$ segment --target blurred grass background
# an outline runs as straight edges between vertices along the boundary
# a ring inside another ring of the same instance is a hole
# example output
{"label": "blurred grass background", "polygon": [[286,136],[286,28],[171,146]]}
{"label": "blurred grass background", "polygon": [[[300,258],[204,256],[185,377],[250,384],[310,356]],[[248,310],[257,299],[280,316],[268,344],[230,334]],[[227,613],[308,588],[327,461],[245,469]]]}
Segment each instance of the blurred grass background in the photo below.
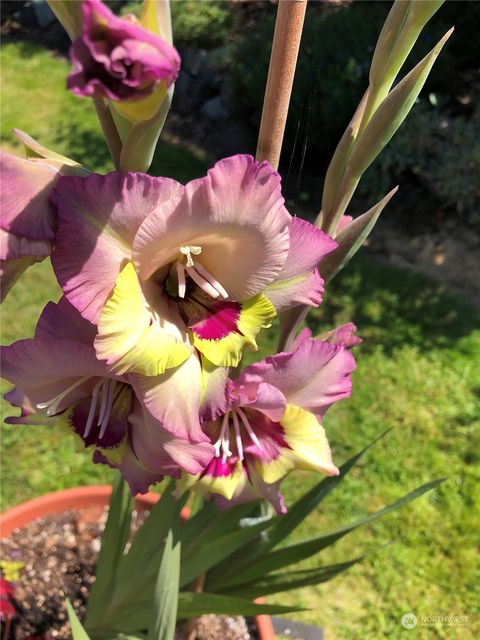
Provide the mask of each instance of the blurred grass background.
{"label": "blurred grass background", "polygon": [[[365,254],[355,259],[331,284],[321,307],[310,315],[313,329],[327,328],[352,319],[365,342],[355,350],[358,362],[352,398],[333,408],[325,422],[337,465],[390,426],[394,431],[377,445],[334,495],[303,526],[300,533],[308,535],[349,522],[366,511],[379,509],[422,483],[436,477],[449,476],[440,489],[381,522],[352,534],[314,560],[328,564],[367,553],[366,560],[333,582],[277,598],[312,608],[297,618],[325,627],[328,639],[400,638],[409,633],[418,638],[477,638],[480,632],[478,605],[479,566],[476,546],[479,506],[479,452],[478,439],[480,382],[480,314],[473,304],[449,294],[442,285],[407,269],[396,268]],[[9,42],[2,47],[2,105],[1,136],[3,147],[12,152],[20,152],[9,129],[15,126],[38,138],[42,143],[102,172],[110,169],[108,158],[90,103],[73,97],[64,90],[67,63],[43,49],[25,42]],[[86,455],[75,452],[73,440],[63,433],[44,427],[4,426],[2,440],[3,509],[45,492],[76,485],[110,481],[110,470],[92,464]],[[2,343],[32,335],[37,316],[47,301],[60,295],[48,261],[30,268],[2,307]],[[207,166],[204,157],[180,146],[160,143],[152,172],[184,181],[203,174]],[[399,625],[402,614],[411,611],[419,615],[469,615],[469,624],[460,627],[424,626],[408,632]],[[284,489],[287,505],[319,479],[311,474],[296,474],[285,480]],[[273,349],[273,335],[266,333],[260,349],[263,356]],[[10,416],[11,410],[3,402],[2,413]]]}

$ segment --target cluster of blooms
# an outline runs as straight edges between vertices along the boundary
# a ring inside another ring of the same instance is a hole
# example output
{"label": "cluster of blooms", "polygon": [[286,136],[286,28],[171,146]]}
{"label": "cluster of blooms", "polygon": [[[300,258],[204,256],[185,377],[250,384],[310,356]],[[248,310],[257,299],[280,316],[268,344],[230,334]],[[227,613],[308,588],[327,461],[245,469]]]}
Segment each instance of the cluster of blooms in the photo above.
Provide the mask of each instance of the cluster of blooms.
{"label": "cluster of blooms", "polygon": [[[48,303],[38,321],[34,337],[2,348],[3,376],[15,386],[6,396],[22,415],[6,419],[13,424],[56,424],[74,433],[83,446],[93,451],[93,460],[120,469],[134,493],[143,492],[166,475],[179,479],[179,489],[194,488],[212,493],[220,505],[263,496],[281,512],[285,509],[277,485],[293,468],[318,470],[330,475],[338,475],[321,422],[331,404],[350,395],[354,359],[348,348],[359,342],[350,323],[318,339],[303,331],[289,353],[279,353],[238,371],[244,349],[257,350],[256,337],[279,314],[298,305],[318,306],[323,298],[323,280],[316,266],[338,244],[312,224],[288,214],[281,193],[280,176],[266,163],[241,154],[218,162],[205,177],[183,185],[171,179],[130,172],[92,173],[72,161],[48,151],[23,133],[16,132],[29,151],[26,161],[2,153],[2,278],[5,293],[27,265],[49,255],[63,296],[58,303]],[[178,56],[155,40],[140,41],[137,24],[93,11],[101,2],[84,2],[84,32],[71,49],[78,68],[70,77],[69,86],[87,95],[100,91],[110,99],[141,98],[172,82],[178,70]]]}

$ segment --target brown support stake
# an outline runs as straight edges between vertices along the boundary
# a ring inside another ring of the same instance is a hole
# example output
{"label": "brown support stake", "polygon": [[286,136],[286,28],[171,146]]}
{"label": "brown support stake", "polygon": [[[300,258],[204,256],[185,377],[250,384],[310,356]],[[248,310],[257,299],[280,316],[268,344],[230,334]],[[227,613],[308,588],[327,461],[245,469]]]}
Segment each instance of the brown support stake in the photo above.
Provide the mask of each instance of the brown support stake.
{"label": "brown support stake", "polygon": [[268,75],[262,114],[256,157],[258,161],[268,160],[274,168],[278,168],[289,105],[307,4],[307,0],[279,0]]}

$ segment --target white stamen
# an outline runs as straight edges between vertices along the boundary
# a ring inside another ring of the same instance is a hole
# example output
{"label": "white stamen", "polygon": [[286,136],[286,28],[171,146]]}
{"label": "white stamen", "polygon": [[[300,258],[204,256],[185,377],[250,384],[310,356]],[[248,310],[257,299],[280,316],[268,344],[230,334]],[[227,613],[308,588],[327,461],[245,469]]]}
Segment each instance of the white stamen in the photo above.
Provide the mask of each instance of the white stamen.
{"label": "white stamen", "polygon": [[108,382],[110,381],[105,380],[103,385],[102,386],[102,398],[97,425],[98,426],[100,426],[104,418],[107,405],[108,397]]}
{"label": "white stamen", "polygon": [[228,293],[216,278],[202,265],[194,262],[192,255],[197,256],[202,253],[202,247],[195,245],[180,246],[180,253],[187,258],[185,264],[178,262],[176,268],[178,283],[178,294],[180,298],[184,298],[186,291],[186,278],[185,274],[187,273],[201,289],[211,297],[215,299],[220,296],[225,299],[229,297]]}
{"label": "white stamen", "polygon": [[238,455],[239,458],[242,462],[244,459],[243,447],[240,430],[240,426],[238,418],[236,411],[233,411],[232,414],[233,421],[235,433],[235,437]]}
{"label": "white stamen", "polygon": [[181,298],[185,298],[186,288],[185,267],[181,264],[177,262],[176,268],[178,283],[178,296]]}
{"label": "white stamen", "polygon": [[205,278],[205,280],[211,284],[225,300],[228,298],[228,293],[224,288],[208,271],[208,270],[203,267],[200,263],[196,263],[195,268],[198,273]]}
{"label": "white stamen", "polygon": [[104,394],[108,399],[106,406],[105,412],[101,423],[99,435],[98,439],[101,440],[105,434],[107,426],[109,421],[114,399],[114,393],[115,381],[110,379],[106,385],[106,394],[104,390]]}
{"label": "white stamen", "polygon": [[87,438],[91,430],[93,424],[96,407],[97,405],[98,395],[101,387],[104,383],[104,379],[100,379],[95,386],[93,390],[90,407],[85,428],[83,435],[83,438]]}
{"label": "white stamen", "polygon": [[222,462],[224,465],[228,457],[232,456],[232,452],[230,451],[229,444],[229,436],[228,419],[227,422],[227,426],[222,443],[223,454],[222,458]]}
{"label": "white stamen", "polygon": [[248,420],[247,417],[242,410],[238,407],[237,412],[246,430],[251,439],[258,448],[262,450],[262,447]]}
{"label": "white stamen", "polygon": [[218,439],[213,445],[215,452],[215,457],[220,457],[220,453],[222,453],[222,462],[225,463],[228,457],[232,456],[229,446],[229,421],[230,413],[228,412],[223,416],[222,425]]}
{"label": "white stamen", "polygon": [[84,376],[77,380],[65,390],[53,398],[45,402],[39,403],[36,405],[38,409],[47,409],[47,415],[49,416],[56,415],[58,407],[60,403],[69,393],[89,379],[90,376]]}
{"label": "white stamen", "polygon": [[188,246],[180,246],[180,253],[186,256],[187,260],[186,265],[188,267],[193,267],[194,265],[193,258],[192,260],[191,254],[196,255],[200,255],[203,249],[199,246],[193,245]]}
{"label": "white stamen", "polygon": [[188,274],[203,291],[209,295],[214,298],[218,298],[220,294],[213,286],[198,273],[195,267],[190,267],[187,263],[186,270]]}

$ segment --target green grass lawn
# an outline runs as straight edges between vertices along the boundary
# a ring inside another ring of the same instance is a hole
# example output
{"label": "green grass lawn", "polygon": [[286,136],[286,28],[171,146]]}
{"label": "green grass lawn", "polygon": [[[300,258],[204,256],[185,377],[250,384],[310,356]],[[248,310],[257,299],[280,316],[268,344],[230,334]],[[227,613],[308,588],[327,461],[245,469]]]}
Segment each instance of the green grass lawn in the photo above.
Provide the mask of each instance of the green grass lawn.
{"label": "green grass lawn", "polygon": [[[479,477],[480,315],[474,307],[448,294],[442,286],[410,270],[393,267],[363,254],[333,281],[320,308],[310,315],[311,326],[318,329],[353,320],[365,342],[355,350],[358,361],[352,398],[331,409],[325,422],[337,465],[389,427],[394,430],[374,448],[343,484],[302,527],[301,534],[310,535],[351,521],[367,511],[376,510],[430,479],[449,476],[441,488],[380,522],[349,535],[314,561],[328,564],[366,554],[366,560],[327,585],[277,597],[278,602],[294,602],[312,609],[294,617],[326,627],[328,640],[378,638],[454,638],[470,640],[479,637],[479,564],[475,546],[479,520]],[[76,99],[63,91],[66,63],[33,46],[8,43],[3,48],[3,75],[2,140],[13,146],[8,129],[15,125],[38,137],[41,142],[101,170],[108,170],[107,157],[89,102]],[[61,432],[44,427],[4,426],[2,442],[3,506],[7,507],[45,492],[71,486],[108,481],[111,476],[107,469],[93,465],[85,455],[74,451],[73,439]],[[49,299],[60,296],[48,261],[29,269],[2,307],[3,343],[31,335],[40,310]],[[156,160],[156,171],[184,180],[204,173],[205,160],[180,147],[162,144]],[[469,615],[469,624],[459,627],[419,625],[412,631],[401,628],[400,619],[406,611],[428,616]],[[313,474],[296,474],[285,480],[284,489],[287,505],[319,479]],[[271,330],[262,342],[261,354],[267,353],[274,341]]]}

